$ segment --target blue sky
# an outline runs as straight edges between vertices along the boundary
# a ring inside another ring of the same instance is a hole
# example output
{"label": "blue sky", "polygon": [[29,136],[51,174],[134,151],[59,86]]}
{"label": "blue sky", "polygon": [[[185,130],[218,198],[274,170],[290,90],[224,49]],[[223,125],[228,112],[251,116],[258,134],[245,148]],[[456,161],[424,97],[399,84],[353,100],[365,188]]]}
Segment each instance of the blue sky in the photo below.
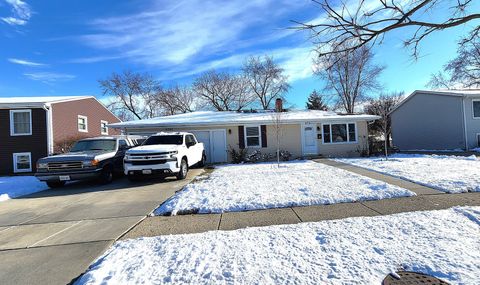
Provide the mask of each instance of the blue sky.
{"label": "blue sky", "polygon": [[[287,96],[289,102],[303,108],[307,96],[314,89],[321,89],[322,83],[312,75],[313,46],[308,39],[308,34],[287,29],[293,25],[290,20],[308,21],[322,17],[319,9],[309,0],[290,1],[286,0],[216,1],[189,0],[185,1],[155,1],[145,0],[117,1],[46,0],[38,1],[0,0],[0,96],[82,95],[89,94],[102,98],[97,80],[107,77],[111,72],[129,69],[135,71],[152,73],[166,86],[176,83],[189,83],[197,74],[212,68],[237,71],[247,56],[269,54],[286,70],[292,87]],[[469,30],[470,26],[462,26],[431,35],[421,46],[421,59],[413,61],[408,50],[402,48],[402,40],[408,31],[397,31],[387,35],[382,45],[375,47],[375,61],[387,67],[379,80],[387,91],[411,91],[424,88],[432,73],[439,71],[446,61],[454,57],[456,52],[456,41]],[[443,12],[426,16],[431,17],[446,16]]]}

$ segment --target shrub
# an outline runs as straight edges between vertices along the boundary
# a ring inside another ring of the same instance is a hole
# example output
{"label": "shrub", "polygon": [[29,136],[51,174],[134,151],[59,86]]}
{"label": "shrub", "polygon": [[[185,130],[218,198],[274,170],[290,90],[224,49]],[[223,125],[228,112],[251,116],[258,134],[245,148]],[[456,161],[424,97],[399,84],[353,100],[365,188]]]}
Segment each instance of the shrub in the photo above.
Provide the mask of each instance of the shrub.
{"label": "shrub", "polygon": [[246,161],[246,149],[241,149],[238,151],[235,149],[231,147],[230,146],[228,151],[231,157],[232,161],[232,163],[238,164]]}
{"label": "shrub", "polygon": [[82,139],[86,137],[84,136],[73,136],[62,140],[55,143],[54,148],[54,153],[57,154],[62,153],[66,153],[70,151],[70,150],[77,141]]}

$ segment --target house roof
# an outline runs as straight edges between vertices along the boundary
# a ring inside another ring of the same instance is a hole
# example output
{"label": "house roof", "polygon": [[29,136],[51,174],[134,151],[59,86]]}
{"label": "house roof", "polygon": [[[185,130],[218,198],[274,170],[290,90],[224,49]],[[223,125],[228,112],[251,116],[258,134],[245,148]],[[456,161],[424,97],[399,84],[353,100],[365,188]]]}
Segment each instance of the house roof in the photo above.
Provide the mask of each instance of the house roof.
{"label": "house roof", "polygon": [[462,89],[450,90],[444,89],[440,89],[438,90],[416,90],[413,92],[393,108],[390,112],[390,114],[392,113],[413,97],[418,94],[437,95],[443,96],[464,97],[480,97],[480,89]]}
{"label": "house roof", "polygon": [[57,103],[84,99],[91,98],[95,98],[92,96],[35,96],[33,97],[0,97],[0,107],[12,108],[33,107],[41,107],[46,104]]}
{"label": "house roof", "polygon": [[[150,119],[110,124],[109,127],[118,128],[141,128],[158,127],[193,126],[234,125],[245,124],[274,124],[276,113],[269,111],[253,113],[247,112],[221,111],[198,111],[196,112],[160,117]],[[375,120],[379,118],[378,116],[361,114],[357,115],[340,115],[336,113],[328,111],[305,110],[303,111],[293,111],[280,113],[281,115],[280,119],[281,123],[298,123],[308,121],[366,121]]]}

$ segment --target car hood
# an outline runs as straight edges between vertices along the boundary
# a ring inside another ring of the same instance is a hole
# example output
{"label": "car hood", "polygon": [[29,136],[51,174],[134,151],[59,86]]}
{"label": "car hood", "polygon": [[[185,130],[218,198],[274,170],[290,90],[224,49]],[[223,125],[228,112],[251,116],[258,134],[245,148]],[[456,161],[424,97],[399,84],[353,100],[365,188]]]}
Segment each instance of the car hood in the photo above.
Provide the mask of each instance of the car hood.
{"label": "car hood", "polygon": [[140,146],[132,148],[127,151],[127,154],[136,154],[149,153],[156,152],[154,153],[165,152],[175,151],[179,149],[179,145],[146,145],[144,146]]}
{"label": "car hood", "polygon": [[86,151],[82,152],[72,152],[61,154],[51,156],[43,158],[40,159],[39,162],[56,162],[61,161],[59,162],[76,161],[81,161],[97,159],[103,159],[115,155],[115,151]]}

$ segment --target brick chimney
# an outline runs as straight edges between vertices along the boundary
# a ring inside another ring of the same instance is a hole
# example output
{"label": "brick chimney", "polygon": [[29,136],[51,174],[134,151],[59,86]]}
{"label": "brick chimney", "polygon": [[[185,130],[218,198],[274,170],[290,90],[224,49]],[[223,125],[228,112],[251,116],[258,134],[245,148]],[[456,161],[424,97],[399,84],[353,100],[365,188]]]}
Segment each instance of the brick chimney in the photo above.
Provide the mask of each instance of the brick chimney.
{"label": "brick chimney", "polygon": [[277,98],[275,102],[275,112],[282,112],[283,110],[283,102],[281,98]]}

